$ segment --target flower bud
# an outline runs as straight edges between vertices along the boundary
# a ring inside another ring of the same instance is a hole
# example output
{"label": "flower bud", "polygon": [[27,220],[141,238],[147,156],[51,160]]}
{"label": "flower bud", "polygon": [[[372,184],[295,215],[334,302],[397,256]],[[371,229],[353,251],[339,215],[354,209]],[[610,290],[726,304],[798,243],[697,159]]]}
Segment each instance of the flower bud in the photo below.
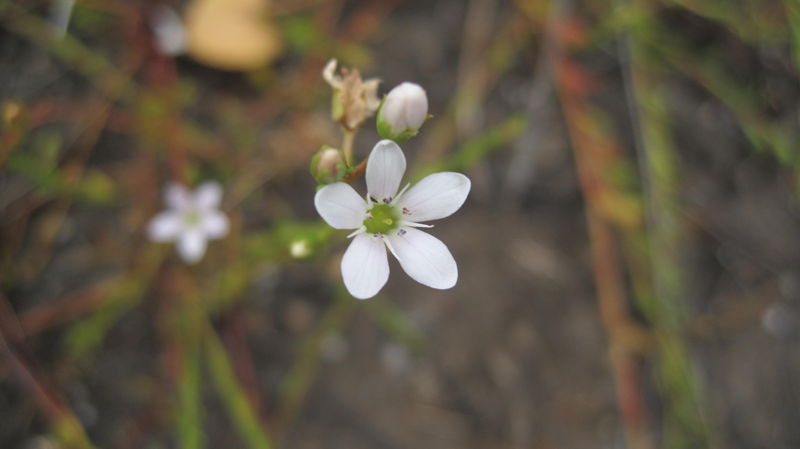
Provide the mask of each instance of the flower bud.
{"label": "flower bud", "polygon": [[311,174],[316,179],[319,184],[328,184],[339,181],[346,174],[346,166],[339,150],[324,145],[312,158],[311,163]]}
{"label": "flower bud", "polygon": [[417,134],[418,130],[427,118],[428,104],[426,93],[422,87],[415,83],[405,82],[392,89],[384,99],[379,109],[377,121],[377,130],[381,137],[399,142],[404,141]]}
{"label": "flower bud", "polygon": [[289,248],[290,256],[296,259],[303,259],[309,257],[312,253],[312,248],[310,242],[306,239],[300,239],[294,241],[290,243]]}

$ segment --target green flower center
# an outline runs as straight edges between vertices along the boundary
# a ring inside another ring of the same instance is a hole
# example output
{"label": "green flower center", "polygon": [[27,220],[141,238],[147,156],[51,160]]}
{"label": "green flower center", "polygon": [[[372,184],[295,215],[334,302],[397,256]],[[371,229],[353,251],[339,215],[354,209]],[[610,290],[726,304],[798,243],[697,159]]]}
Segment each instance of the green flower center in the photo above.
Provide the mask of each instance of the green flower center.
{"label": "green flower center", "polygon": [[366,228],[366,232],[374,234],[383,234],[385,235],[399,227],[400,221],[394,207],[388,204],[380,203],[373,206],[368,213],[368,217],[362,222]]}
{"label": "green flower center", "polygon": [[183,219],[186,224],[190,226],[197,226],[200,224],[201,214],[196,210],[191,209],[184,212]]}

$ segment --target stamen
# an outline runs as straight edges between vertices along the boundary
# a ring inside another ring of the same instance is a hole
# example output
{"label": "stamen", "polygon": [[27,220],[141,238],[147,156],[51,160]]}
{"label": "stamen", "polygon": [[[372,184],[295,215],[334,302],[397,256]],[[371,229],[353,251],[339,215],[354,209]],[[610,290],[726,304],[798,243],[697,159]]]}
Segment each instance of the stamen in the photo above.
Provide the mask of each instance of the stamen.
{"label": "stamen", "polygon": [[398,231],[398,235],[401,236],[405,235],[408,232],[404,229],[401,229]]}
{"label": "stamen", "polygon": [[410,221],[402,220],[401,221],[400,225],[403,226],[414,227],[431,228],[435,226],[431,225],[420,223]]}
{"label": "stamen", "polygon": [[412,215],[411,211],[408,208],[404,207],[402,209],[402,213],[405,215]]}
{"label": "stamen", "polygon": [[402,196],[410,186],[410,183],[407,183],[395,197],[392,202],[392,204],[393,204],[397,203]]}
{"label": "stamen", "polygon": [[365,232],[366,231],[366,227],[365,226],[361,226],[361,227],[354,231],[346,237],[349,238],[355,237],[355,236]]}

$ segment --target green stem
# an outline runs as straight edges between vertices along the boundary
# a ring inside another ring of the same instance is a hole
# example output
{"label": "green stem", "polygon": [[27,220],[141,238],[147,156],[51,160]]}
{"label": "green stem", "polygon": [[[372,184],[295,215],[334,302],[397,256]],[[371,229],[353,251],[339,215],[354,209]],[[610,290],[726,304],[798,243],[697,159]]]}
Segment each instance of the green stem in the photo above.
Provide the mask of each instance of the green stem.
{"label": "green stem", "polygon": [[346,128],[342,127],[343,133],[343,140],[341,149],[344,155],[345,161],[347,167],[351,167],[353,162],[353,145],[355,136],[357,131],[355,130],[350,130]]}

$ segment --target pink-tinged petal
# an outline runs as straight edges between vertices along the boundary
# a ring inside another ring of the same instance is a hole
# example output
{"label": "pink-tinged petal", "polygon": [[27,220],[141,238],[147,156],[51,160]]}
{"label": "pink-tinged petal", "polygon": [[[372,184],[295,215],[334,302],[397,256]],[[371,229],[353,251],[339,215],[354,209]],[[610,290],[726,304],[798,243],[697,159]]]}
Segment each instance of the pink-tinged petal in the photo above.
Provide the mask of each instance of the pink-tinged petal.
{"label": "pink-tinged petal", "polygon": [[442,172],[429,175],[413,186],[400,197],[396,205],[401,209],[405,208],[403,217],[409,221],[420,222],[439,219],[449,216],[459,209],[467,198],[471,185],[469,178],[462,174],[451,172]]}
{"label": "pink-tinged petal", "polygon": [[339,182],[327,185],[317,192],[314,199],[315,207],[322,218],[332,227],[338,229],[356,229],[361,227],[366,213],[367,205],[363,199],[359,196],[351,186],[345,183]]}
{"label": "pink-tinged petal", "polygon": [[401,149],[395,142],[386,139],[378,142],[373,149],[368,159],[365,177],[369,194],[380,203],[387,199],[391,201],[397,192],[404,173],[406,168],[406,162],[405,157]]}
{"label": "pink-tinged petal", "polygon": [[344,282],[347,289],[351,295],[359,299],[366,299],[375,296],[388,280],[389,268],[385,246],[382,239],[372,234],[363,233],[356,236],[347,249],[341,261],[341,269]]}
{"label": "pink-tinged petal", "polygon": [[202,183],[195,191],[194,194],[194,203],[198,208],[207,210],[218,208],[221,202],[223,190],[220,184],[212,181]]}
{"label": "pink-tinged petal", "polygon": [[217,239],[227,235],[229,228],[229,221],[226,215],[218,211],[210,211],[203,214],[201,221],[201,227],[207,237],[211,239]]}
{"label": "pink-tinged petal", "polygon": [[191,202],[191,193],[182,185],[175,182],[171,182],[164,188],[164,201],[168,208],[180,210],[187,208]]}
{"label": "pink-tinged petal", "polygon": [[387,236],[402,267],[409,276],[421,284],[437,289],[449,289],[456,284],[458,277],[457,265],[446,245],[431,235],[413,228],[402,228],[398,231]]}
{"label": "pink-tinged petal", "polygon": [[150,239],[157,242],[161,242],[175,240],[183,230],[184,224],[180,213],[173,211],[167,211],[158,214],[149,221],[147,228],[147,233]]}
{"label": "pink-tinged petal", "polygon": [[194,263],[200,260],[204,254],[206,250],[207,243],[205,235],[199,229],[191,229],[183,232],[180,236],[177,242],[177,250],[181,258],[188,263]]}

